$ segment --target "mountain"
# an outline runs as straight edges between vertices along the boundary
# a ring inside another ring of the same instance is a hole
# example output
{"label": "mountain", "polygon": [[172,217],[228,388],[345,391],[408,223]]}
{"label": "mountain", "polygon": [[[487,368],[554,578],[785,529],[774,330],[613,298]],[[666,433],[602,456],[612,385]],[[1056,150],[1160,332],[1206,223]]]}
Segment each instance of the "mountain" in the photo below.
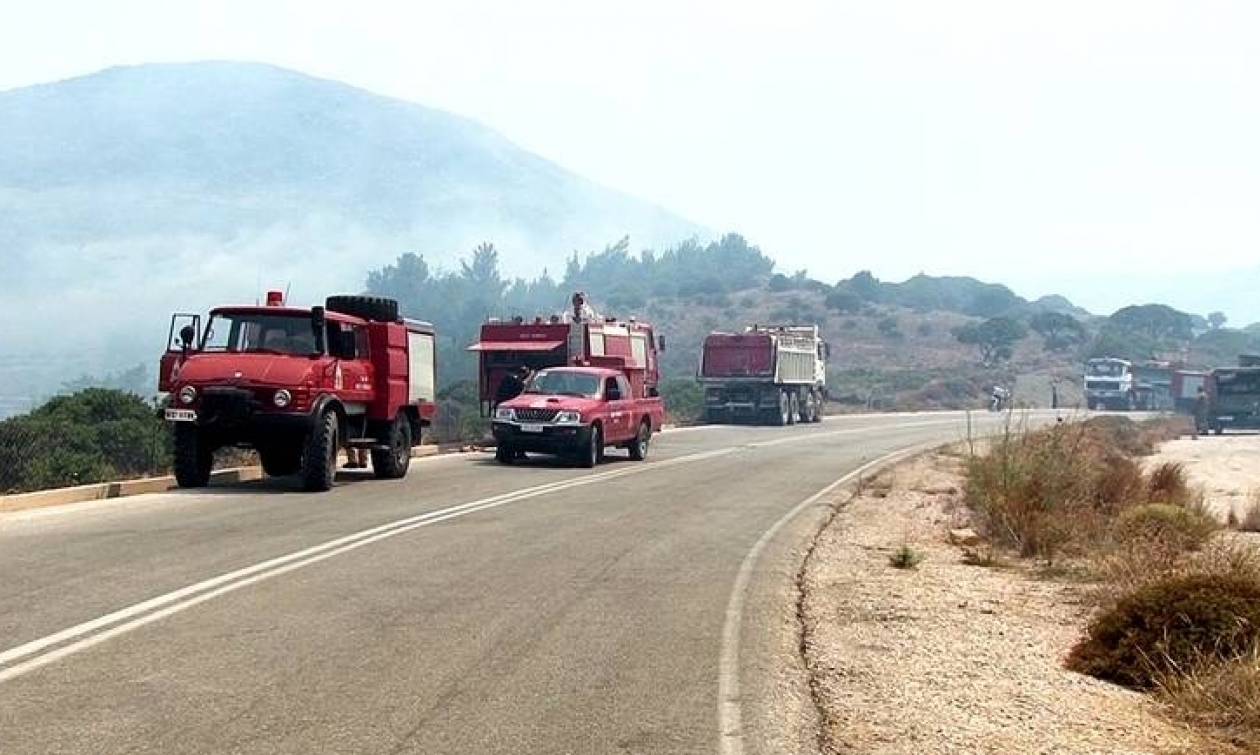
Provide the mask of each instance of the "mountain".
{"label": "mountain", "polygon": [[167,311],[202,309],[216,302],[252,302],[265,287],[291,287],[296,302],[317,302],[325,293],[361,289],[365,271],[406,251],[420,251],[437,264],[449,264],[483,240],[498,245],[508,273],[535,276],[545,264],[558,270],[573,250],[590,251],[628,235],[636,247],[658,247],[709,232],[654,205],[602,187],[522,149],[485,126],[449,113],[267,65],[212,62],[115,68],[71,80],[0,92],[0,278],[6,286],[0,313],[11,324],[0,347],[0,358],[28,365],[75,356],[74,370],[102,370],[127,365],[141,354],[151,359],[162,346]]}

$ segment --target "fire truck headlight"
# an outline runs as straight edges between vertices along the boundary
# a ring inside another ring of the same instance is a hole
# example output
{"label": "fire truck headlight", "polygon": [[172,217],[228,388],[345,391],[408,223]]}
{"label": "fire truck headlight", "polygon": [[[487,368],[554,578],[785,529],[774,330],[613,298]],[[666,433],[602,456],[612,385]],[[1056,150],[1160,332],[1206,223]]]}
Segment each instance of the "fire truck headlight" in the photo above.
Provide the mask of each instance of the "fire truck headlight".
{"label": "fire truck headlight", "polygon": [[510,407],[497,407],[495,413],[495,419],[503,421],[511,421],[515,419],[515,415],[514,410]]}
{"label": "fire truck headlight", "polygon": [[191,405],[195,400],[197,395],[197,391],[195,387],[189,385],[183,387],[178,394],[179,402],[185,405]]}
{"label": "fire truck headlight", "polygon": [[284,408],[290,405],[292,397],[289,391],[284,389],[281,389],[276,391],[273,397],[273,403],[278,408]]}
{"label": "fire truck headlight", "polygon": [[566,425],[574,425],[581,424],[581,416],[579,412],[573,411],[564,411],[557,414],[555,420],[555,424]]}

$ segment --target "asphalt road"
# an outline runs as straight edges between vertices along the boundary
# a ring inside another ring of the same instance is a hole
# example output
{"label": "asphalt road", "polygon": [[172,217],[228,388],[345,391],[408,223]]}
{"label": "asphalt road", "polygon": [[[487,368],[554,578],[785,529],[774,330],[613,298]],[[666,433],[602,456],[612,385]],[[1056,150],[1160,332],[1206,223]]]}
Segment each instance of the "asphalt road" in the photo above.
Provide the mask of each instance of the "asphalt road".
{"label": "asphalt road", "polygon": [[[780,670],[773,639],[800,549],[822,508],[809,497],[843,476],[894,451],[965,437],[965,417],[957,413],[843,417],[796,428],[713,427],[658,435],[646,464],[617,459],[594,470],[573,469],[541,459],[501,468],[486,455],[441,457],[415,463],[404,481],[345,476],[330,494],[305,494],[273,481],[0,515],[0,753],[112,752],[477,753],[769,752],[778,750],[772,678]],[[998,418],[981,412],[972,420],[992,428]]]}

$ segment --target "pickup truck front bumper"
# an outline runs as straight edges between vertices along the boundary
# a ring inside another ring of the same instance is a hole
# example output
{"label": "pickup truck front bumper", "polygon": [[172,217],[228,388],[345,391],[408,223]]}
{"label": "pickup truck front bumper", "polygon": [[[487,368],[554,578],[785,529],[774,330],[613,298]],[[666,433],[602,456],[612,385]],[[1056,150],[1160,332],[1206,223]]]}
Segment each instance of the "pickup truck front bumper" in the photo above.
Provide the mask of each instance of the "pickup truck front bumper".
{"label": "pickup truck front bumper", "polygon": [[493,421],[492,432],[497,444],[521,451],[554,454],[561,454],[584,449],[590,441],[591,429],[589,425],[565,425],[543,424],[538,432],[524,432],[519,423],[500,421]]}

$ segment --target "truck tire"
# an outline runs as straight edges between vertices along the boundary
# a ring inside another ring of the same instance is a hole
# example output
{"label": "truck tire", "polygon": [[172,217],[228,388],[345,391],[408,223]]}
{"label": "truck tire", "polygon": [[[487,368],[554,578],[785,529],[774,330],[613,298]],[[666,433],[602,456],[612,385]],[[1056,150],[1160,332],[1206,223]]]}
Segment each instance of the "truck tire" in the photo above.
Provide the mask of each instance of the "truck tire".
{"label": "truck tire", "polygon": [[337,463],[339,433],[337,413],[327,409],[318,419],[307,438],[302,456],[301,475],[304,490],[314,492],[328,491],[333,486]]}
{"label": "truck tire", "polygon": [[578,465],[583,468],[593,468],[599,464],[603,456],[603,434],[600,426],[594,425],[591,430],[587,445],[584,449],[581,449],[578,459]]}
{"label": "truck tire", "polygon": [[496,446],[495,455],[496,461],[505,465],[511,465],[515,460],[517,455],[515,450],[510,444],[504,443],[500,443]]}
{"label": "truck tire", "polygon": [[638,461],[642,461],[647,458],[650,448],[650,444],[652,433],[650,420],[645,420],[640,423],[638,433],[634,441],[629,444],[629,455],[632,460]]}
{"label": "truck tire", "polygon": [[326,310],[359,317],[370,321],[387,322],[393,322],[399,320],[399,310],[397,301],[389,298],[355,295],[336,295],[327,298],[325,304]]}
{"label": "truck tire", "polygon": [[800,422],[801,412],[799,397],[799,393],[791,392],[789,398],[789,415],[788,424],[793,425]]}
{"label": "truck tire", "polygon": [[374,475],[379,479],[399,479],[405,476],[409,467],[412,441],[410,421],[404,413],[399,413],[390,426],[387,440],[389,449],[372,449],[370,453]]}
{"label": "truck tire", "polygon": [[262,468],[266,475],[274,477],[288,476],[297,473],[301,467],[302,459],[302,447],[297,444],[285,446],[278,446],[260,447],[258,451]]}
{"label": "truck tire", "polygon": [[213,460],[213,448],[206,443],[198,428],[190,424],[176,424],[174,436],[174,471],[178,486],[182,488],[198,488],[207,486],[211,475]]}
{"label": "truck tire", "polygon": [[791,402],[786,392],[780,392],[779,397],[779,405],[777,413],[774,417],[774,423],[778,426],[785,426],[790,424],[791,406]]}

